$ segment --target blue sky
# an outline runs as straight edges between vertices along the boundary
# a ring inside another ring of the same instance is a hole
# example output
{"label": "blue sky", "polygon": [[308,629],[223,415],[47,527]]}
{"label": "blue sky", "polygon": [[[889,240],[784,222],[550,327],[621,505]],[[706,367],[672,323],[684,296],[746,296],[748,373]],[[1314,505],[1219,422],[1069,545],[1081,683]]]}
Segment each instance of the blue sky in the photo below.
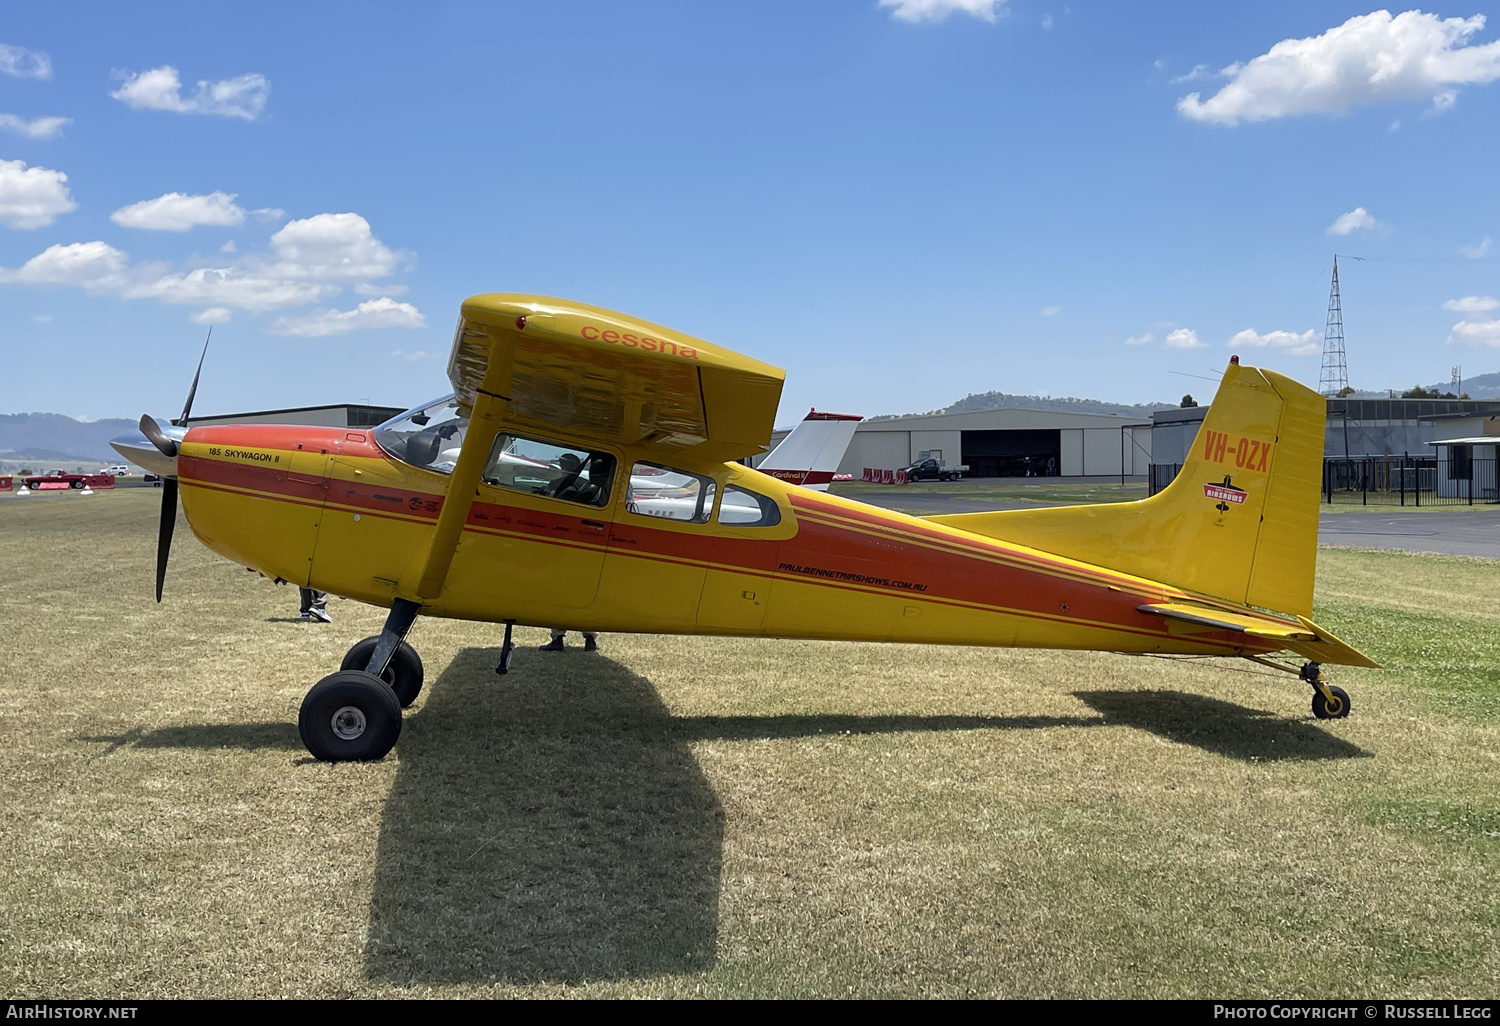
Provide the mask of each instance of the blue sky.
{"label": "blue sky", "polygon": [[478,291],[534,291],[611,307],[729,346],[788,369],[781,423],[811,406],[869,414],[927,410],[987,389],[1139,401],[1203,394],[1231,352],[1317,385],[1332,254],[1366,257],[1341,261],[1351,383],[1360,388],[1398,387],[1500,370],[1500,190],[1500,10],[1487,2],[1401,13],[1350,3],[1197,4],[948,0],[576,3],[26,5],[8,9],[0,40],[0,412],[50,410],[93,418],[179,411],[205,327],[217,324],[196,408],[204,413],[353,400],[407,407],[446,390],[443,364],[460,300]]}

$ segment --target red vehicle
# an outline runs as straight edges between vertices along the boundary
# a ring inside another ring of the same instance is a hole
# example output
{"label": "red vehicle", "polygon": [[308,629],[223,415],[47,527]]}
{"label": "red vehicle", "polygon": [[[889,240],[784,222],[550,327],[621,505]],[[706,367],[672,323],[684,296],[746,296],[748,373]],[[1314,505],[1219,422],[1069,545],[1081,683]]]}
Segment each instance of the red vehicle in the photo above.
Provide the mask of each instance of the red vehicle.
{"label": "red vehicle", "polygon": [[92,489],[103,488],[114,488],[116,484],[114,476],[107,474],[76,474],[57,469],[46,475],[30,476],[23,479],[25,486],[33,491],[44,490],[80,489],[87,487]]}

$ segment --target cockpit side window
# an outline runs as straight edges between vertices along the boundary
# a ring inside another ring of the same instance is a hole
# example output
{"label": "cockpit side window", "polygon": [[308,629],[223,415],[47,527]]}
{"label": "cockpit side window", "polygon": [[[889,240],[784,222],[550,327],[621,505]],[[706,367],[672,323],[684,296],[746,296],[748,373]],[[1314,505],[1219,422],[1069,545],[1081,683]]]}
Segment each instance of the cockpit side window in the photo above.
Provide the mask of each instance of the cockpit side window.
{"label": "cockpit side window", "polygon": [[630,513],[692,523],[708,523],[713,509],[716,487],[713,478],[646,462],[638,462],[632,467],[629,483],[627,509]]}
{"label": "cockpit side window", "polygon": [[599,507],[608,505],[617,461],[612,454],[564,446],[519,435],[501,433],[496,437],[482,476],[484,482],[494,486]]}
{"label": "cockpit side window", "polygon": [[770,527],[781,523],[781,512],[775,501],[768,497],[736,485],[727,485],[719,508],[718,521],[721,525],[743,527]]}
{"label": "cockpit side window", "polygon": [[415,467],[447,475],[452,473],[460,454],[469,422],[470,411],[459,406],[451,396],[407,412],[375,428],[373,432],[377,444],[392,457]]}

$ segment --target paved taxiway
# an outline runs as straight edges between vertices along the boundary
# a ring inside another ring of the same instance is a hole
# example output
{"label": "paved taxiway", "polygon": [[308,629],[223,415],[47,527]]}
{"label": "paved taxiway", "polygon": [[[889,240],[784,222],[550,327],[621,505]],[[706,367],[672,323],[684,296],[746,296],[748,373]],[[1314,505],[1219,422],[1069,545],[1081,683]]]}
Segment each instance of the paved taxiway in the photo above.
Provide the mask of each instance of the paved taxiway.
{"label": "paved taxiway", "polygon": [[[1468,509],[1401,512],[1341,512],[1320,514],[1319,543],[1327,545],[1500,558],[1500,507]],[[896,489],[847,496],[885,508],[928,514],[964,513],[998,509],[1037,508],[1033,505],[974,499],[938,493],[915,493]]]}

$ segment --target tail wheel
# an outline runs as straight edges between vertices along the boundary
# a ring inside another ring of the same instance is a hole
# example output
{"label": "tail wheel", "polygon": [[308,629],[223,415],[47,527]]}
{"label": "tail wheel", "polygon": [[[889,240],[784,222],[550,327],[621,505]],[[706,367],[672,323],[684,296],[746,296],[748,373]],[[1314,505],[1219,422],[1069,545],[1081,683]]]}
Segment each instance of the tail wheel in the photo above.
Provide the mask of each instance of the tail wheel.
{"label": "tail wheel", "polygon": [[[402,641],[381,677],[395,694],[402,708],[408,708],[419,695],[424,682],[424,669],[420,657],[408,643]],[[348,651],[341,664],[341,670],[353,670],[364,671],[379,641],[379,636],[372,636],[357,643]]]}
{"label": "tail wheel", "polygon": [[1339,686],[1331,685],[1327,688],[1331,696],[1325,697],[1321,689],[1314,688],[1311,706],[1314,716],[1320,719],[1334,719],[1347,717],[1351,709],[1351,703],[1347,692]]}
{"label": "tail wheel", "polygon": [[309,691],[302,704],[299,715],[299,734],[308,751],[317,759],[331,762],[380,760],[397,742],[402,726],[401,706],[391,688],[382,680],[362,671],[340,671],[321,680]]}

